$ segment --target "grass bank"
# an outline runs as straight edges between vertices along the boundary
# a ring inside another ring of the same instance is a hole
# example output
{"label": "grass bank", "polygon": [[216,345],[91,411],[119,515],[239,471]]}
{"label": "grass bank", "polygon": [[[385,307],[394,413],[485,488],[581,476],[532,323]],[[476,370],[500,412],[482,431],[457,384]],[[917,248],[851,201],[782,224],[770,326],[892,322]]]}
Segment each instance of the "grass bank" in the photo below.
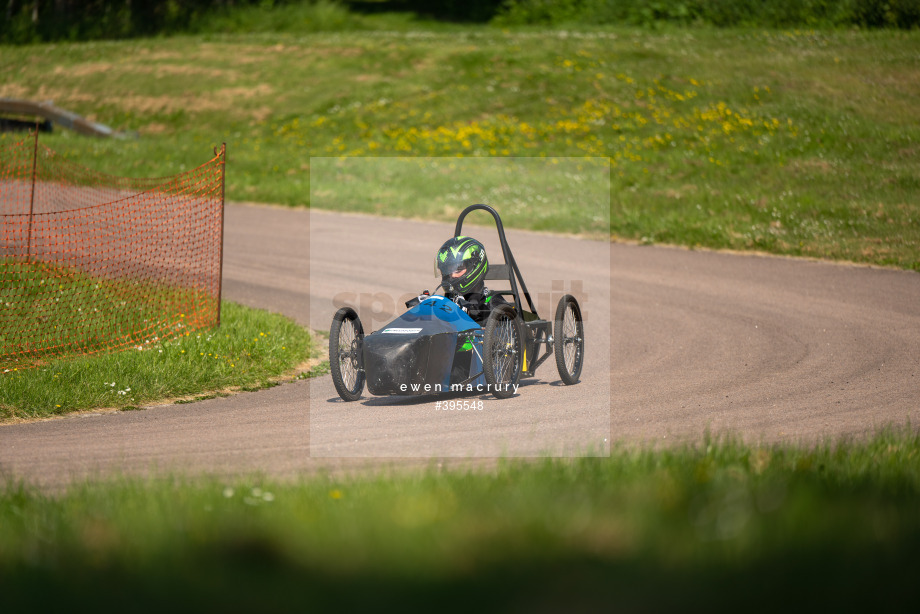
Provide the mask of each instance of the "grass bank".
{"label": "grass bank", "polygon": [[52,360],[36,368],[16,369],[0,375],[0,422],[21,419],[44,418],[80,410],[99,408],[136,409],[141,405],[165,399],[181,397],[202,398],[226,393],[227,389],[254,389],[273,385],[276,378],[291,371],[308,359],[313,349],[310,336],[304,329],[283,316],[224,302],[221,327],[179,334],[165,341],[146,343],[126,350],[85,357]]}
{"label": "grass bank", "polygon": [[[451,26],[447,31],[422,30],[298,33],[209,34],[129,41],[4,47],[0,56],[0,96],[48,100],[112,126],[140,132],[138,141],[91,140],[63,131],[42,138],[46,144],[80,162],[116,174],[163,177],[197,165],[217,142],[228,142],[227,199],[309,205],[311,156],[388,156],[609,157],[611,166],[610,235],[642,241],[772,252],[920,269],[920,106],[920,32],[868,31],[583,28],[566,30]],[[451,218],[448,212],[407,211],[383,204],[381,214]],[[588,227],[592,220],[572,207],[559,227]],[[534,220],[545,219],[553,206],[528,197]],[[489,199],[499,210],[513,194]],[[337,207],[350,211],[358,206],[343,199]],[[445,176],[444,193],[455,191]],[[534,227],[523,215],[519,225]]]}
{"label": "grass bank", "polygon": [[106,349],[144,346],[154,340],[165,340],[216,323],[218,319],[218,300],[203,290],[135,280],[113,279],[89,275],[76,268],[38,261],[29,263],[16,259],[0,260],[0,273],[3,279],[0,291],[0,374],[8,373],[15,368],[40,364],[59,356],[91,354]]}
{"label": "grass bank", "polygon": [[7,605],[51,607],[85,605],[106,609],[129,603],[138,610],[221,608],[282,611],[295,607],[351,610],[367,606],[431,606],[450,611],[606,610],[612,607],[647,610],[773,609],[793,601],[801,608],[819,606],[843,610],[892,609],[912,598],[920,536],[920,436],[908,427],[858,441],[812,446],[758,446],[717,439],[660,451],[614,448],[611,457],[503,463],[488,473],[432,468],[412,474],[345,477],[315,476],[296,483],[277,483],[255,477],[234,482],[128,481],[77,486],[51,497],[11,483],[0,494],[0,583]]}

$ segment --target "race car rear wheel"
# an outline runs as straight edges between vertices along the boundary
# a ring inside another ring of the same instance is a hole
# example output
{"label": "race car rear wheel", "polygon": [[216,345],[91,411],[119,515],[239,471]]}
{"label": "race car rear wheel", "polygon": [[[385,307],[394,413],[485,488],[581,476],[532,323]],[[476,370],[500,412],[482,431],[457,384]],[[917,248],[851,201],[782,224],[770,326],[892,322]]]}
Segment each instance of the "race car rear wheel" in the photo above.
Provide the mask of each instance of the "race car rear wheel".
{"label": "race car rear wheel", "polygon": [[554,353],[558,371],[563,383],[570,385],[578,383],[582,369],[584,356],[584,329],[581,311],[576,299],[570,295],[565,295],[559,301],[556,312],[553,331],[554,335]]}
{"label": "race car rear wheel", "polygon": [[523,350],[523,342],[522,327],[513,310],[509,305],[500,305],[491,312],[484,327],[483,348],[483,372],[490,391],[496,398],[508,398],[513,396],[521,375]]}
{"label": "race car rear wheel", "polygon": [[330,369],[336,391],[344,401],[355,401],[361,398],[365,382],[365,375],[361,345],[364,334],[363,327],[357,314],[352,308],[344,307],[335,312],[330,331],[329,348]]}

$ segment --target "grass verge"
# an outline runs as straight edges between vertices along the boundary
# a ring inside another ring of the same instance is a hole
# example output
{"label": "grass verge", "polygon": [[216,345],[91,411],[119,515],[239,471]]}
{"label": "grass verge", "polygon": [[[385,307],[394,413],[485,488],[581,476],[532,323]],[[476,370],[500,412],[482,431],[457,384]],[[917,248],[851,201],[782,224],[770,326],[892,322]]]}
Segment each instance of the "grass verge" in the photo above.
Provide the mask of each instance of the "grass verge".
{"label": "grass verge", "polygon": [[[164,177],[195,166],[222,140],[228,143],[227,199],[308,205],[310,157],[347,156],[609,157],[611,162],[610,235],[636,240],[848,260],[920,270],[920,107],[912,102],[920,97],[920,33],[913,31],[730,30],[661,28],[502,29],[452,26],[448,32],[423,30],[213,34],[127,41],[6,47],[0,52],[1,96],[47,100],[117,128],[140,131],[139,141],[89,140],[62,130],[42,140],[69,158],[113,174]],[[555,206],[524,193],[481,197],[473,184],[469,202],[487,200],[501,210],[518,195],[531,213],[514,224],[530,229],[552,217]],[[382,200],[380,214],[450,218],[449,212],[395,207]],[[576,206],[554,222],[560,229],[583,228],[586,221]]]}
{"label": "grass verge", "polygon": [[229,388],[254,389],[272,385],[272,380],[305,362],[313,350],[309,333],[283,316],[224,302],[221,328],[188,332],[162,342],[146,343],[131,349],[78,358],[55,360],[36,368],[19,369],[0,375],[0,421],[45,418],[85,409],[102,408],[136,409],[138,405],[176,397],[207,398]]}
{"label": "grass verge", "polygon": [[217,300],[209,292],[148,282],[93,277],[73,268],[42,262],[30,262],[8,259],[0,261],[3,283],[0,287],[0,363],[0,375],[18,368],[44,363],[56,357],[89,354],[110,349],[145,346],[154,340],[165,340],[217,322]]}
{"label": "grass verge", "polygon": [[297,483],[276,483],[256,477],[228,483],[211,479],[192,484],[179,479],[88,484],[51,497],[11,483],[0,495],[0,584],[7,604],[48,606],[86,604],[106,608],[125,598],[141,609],[157,610],[170,604],[274,610],[302,607],[351,610],[366,606],[439,604],[439,610],[606,610],[612,605],[641,610],[710,610],[715,606],[765,610],[794,601],[799,607],[886,608],[908,602],[919,567],[915,556],[920,539],[920,435],[909,427],[881,432],[867,440],[804,447],[748,445],[710,438],[696,445],[658,451],[615,448],[610,458],[502,462],[488,473],[431,468],[414,474],[344,477],[314,476]]}

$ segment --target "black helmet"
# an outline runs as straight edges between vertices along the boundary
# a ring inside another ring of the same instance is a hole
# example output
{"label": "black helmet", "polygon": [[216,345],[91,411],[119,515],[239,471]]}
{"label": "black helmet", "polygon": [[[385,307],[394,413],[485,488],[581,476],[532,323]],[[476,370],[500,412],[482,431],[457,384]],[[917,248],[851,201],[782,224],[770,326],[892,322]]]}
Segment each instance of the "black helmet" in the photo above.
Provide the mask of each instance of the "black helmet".
{"label": "black helmet", "polygon": [[[465,294],[479,290],[483,287],[483,282],[488,266],[488,262],[484,246],[475,239],[463,236],[457,236],[446,241],[438,251],[436,258],[436,265],[442,276],[442,284],[446,291]],[[454,277],[454,273],[464,271],[461,275]]]}

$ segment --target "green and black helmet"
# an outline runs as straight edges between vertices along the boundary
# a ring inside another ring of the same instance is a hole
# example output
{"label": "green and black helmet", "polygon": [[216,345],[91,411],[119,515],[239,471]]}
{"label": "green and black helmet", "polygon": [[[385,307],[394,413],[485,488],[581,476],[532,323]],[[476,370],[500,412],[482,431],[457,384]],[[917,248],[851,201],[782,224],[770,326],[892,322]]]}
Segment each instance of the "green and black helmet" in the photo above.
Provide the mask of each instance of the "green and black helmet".
{"label": "green and black helmet", "polygon": [[436,265],[441,274],[443,287],[449,292],[464,294],[481,290],[488,266],[488,261],[484,247],[478,240],[463,236],[457,236],[446,241],[438,251],[436,258]]}

